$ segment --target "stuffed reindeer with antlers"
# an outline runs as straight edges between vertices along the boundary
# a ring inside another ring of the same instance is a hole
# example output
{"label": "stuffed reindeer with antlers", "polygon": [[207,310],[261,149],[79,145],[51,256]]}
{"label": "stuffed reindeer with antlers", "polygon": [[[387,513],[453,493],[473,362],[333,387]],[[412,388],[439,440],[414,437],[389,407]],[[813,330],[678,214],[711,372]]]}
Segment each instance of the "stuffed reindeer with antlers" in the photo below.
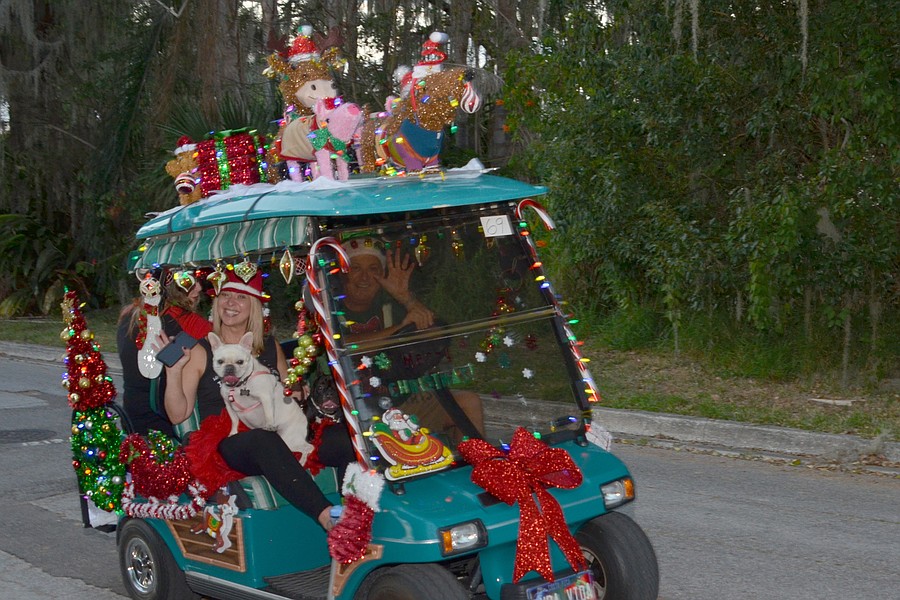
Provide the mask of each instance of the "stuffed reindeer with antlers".
{"label": "stuffed reindeer with antlers", "polygon": [[[357,106],[340,101],[331,70],[342,66],[345,61],[339,57],[339,47],[343,40],[338,27],[332,28],[327,36],[314,33],[311,26],[300,27],[299,33],[288,49],[284,39],[278,39],[270,32],[269,47],[275,51],[268,59],[269,67],[266,74],[279,80],[279,87],[285,103],[284,118],[274,145],[275,155],[269,155],[270,166],[286,160],[290,179],[300,181],[303,177],[299,163],[315,163],[314,176],[322,175],[333,178],[335,170],[343,180],[347,178],[345,164],[349,158],[346,154],[346,127],[338,134],[328,131],[329,118],[323,116],[323,105],[333,110],[343,105],[340,114],[356,115],[361,112]],[[326,162],[322,157],[322,144],[316,144],[316,140],[328,139],[331,151]],[[338,160],[337,168],[333,170],[330,162],[333,156]],[[282,179],[275,173],[270,173],[270,182]],[[335,148],[336,141],[345,145]],[[350,137],[357,132],[355,127]]]}

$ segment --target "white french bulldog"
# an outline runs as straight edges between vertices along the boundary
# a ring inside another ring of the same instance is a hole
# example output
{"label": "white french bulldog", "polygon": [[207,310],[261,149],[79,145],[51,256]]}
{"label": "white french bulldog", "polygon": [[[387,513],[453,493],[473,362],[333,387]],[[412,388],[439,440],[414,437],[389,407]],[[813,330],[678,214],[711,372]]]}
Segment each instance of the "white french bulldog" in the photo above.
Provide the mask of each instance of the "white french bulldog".
{"label": "white french bulldog", "polygon": [[250,428],[258,428],[276,431],[292,451],[302,453],[301,464],[305,464],[307,458],[314,448],[307,440],[308,422],[305,413],[293,399],[282,394],[283,387],[277,378],[251,354],[253,335],[249,332],[243,336],[238,344],[226,344],[214,333],[208,333],[212,354],[213,369],[219,378],[222,395],[232,421],[231,435],[237,433],[239,420]]}

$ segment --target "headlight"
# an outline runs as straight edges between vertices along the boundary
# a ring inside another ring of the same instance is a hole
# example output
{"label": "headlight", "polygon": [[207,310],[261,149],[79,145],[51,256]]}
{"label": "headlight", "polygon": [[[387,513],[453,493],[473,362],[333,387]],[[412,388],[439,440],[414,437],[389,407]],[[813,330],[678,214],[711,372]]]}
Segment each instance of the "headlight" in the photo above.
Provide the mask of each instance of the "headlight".
{"label": "headlight", "polygon": [[448,556],[466,552],[487,545],[487,534],[485,528],[480,520],[474,520],[438,530],[438,537],[441,543],[441,551],[444,556]]}
{"label": "headlight", "polygon": [[601,491],[606,509],[611,509],[634,499],[635,495],[633,481],[630,477],[626,477],[601,486]]}

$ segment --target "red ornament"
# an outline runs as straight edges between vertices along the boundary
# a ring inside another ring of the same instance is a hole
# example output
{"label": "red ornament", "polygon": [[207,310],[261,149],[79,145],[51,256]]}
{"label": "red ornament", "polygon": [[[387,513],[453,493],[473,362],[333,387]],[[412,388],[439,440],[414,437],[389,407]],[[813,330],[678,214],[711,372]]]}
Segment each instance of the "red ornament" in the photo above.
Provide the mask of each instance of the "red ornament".
{"label": "red ornament", "polygon": [[583,475],[566,450],[548,447],[523,428],[518,428],[514,433],[509,452],[505,453],[480,439],[473,439],[462,442],[458,447],[465,460],[473,465],[472,481],[508,505],[518,502],[520,509],[520,524],[513,578],[515,583],[530,571],[535,570],[548,581],[554,581],[549,552],[548,535],[554,539],[575,571],[584,570],[586,564],[578,543],[569,531],[560,505],[545,488],[550,487],[573,489],[581,484]]}

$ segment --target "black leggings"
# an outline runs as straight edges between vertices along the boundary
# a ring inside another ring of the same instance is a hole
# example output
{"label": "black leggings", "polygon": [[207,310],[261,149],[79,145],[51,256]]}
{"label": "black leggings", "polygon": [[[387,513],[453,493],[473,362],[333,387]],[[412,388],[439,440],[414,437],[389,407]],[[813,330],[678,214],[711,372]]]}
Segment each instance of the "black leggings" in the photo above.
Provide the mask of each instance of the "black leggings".
{"label": "black leggings", "polygon": [[[302,467],[277,432],[260,429],[252,429],[225,438],[219,443],[218,450],[230,467],[247,475],[264,475],[275,490],[293,505],[316,521],[323,510],[331,505],[306,469]],[[323,465],[337,467],[338,485],[342,484],[344,473],[348,464],[357,460],[345,425],[332,425],[324,429],[318,451],[318,459]]]}

